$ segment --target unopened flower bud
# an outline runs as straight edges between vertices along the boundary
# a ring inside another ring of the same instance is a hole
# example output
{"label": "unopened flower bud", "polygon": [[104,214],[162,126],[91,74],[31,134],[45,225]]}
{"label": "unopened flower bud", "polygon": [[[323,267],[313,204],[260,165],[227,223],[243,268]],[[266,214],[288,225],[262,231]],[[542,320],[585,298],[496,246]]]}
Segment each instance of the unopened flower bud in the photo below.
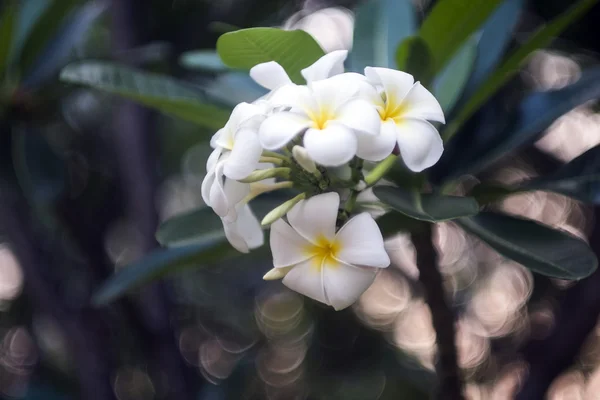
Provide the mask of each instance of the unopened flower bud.
{"label": "unopened flower bud", "polygon": [[263,276],[263,280],[278,280],[284,278],[285,276],[289,271],[292,267],[285,267],[281,268],[274,268],[269,271]]}
{"label": "unopened flower bud", "polygon": [[270,225],[285,215],[286,215],[289,210],[295,205],[306,197],[306,193],[301,193],[301,194],[289,200],[277,207],[271,211],[265,216],[261,222],[261,225],[264,227]]}
{"label": "unopened flower bud", "polygon": [[301,167],[307,171],[312,174],[317,174],[318,170],[315,163],[309,156],[305,148],[296,144],[292,149],[293,156],[296,161]]}
{"label": "unopened flower bud", "polygon": [[289,178],[290,168],[282,167],[277,168],[263,169],[257,170],[253,172],[245,178],[240,180],[240,182],[247,183],[251,183],[261,181],[266,179],[273,178],[277,177],[286,179]]}

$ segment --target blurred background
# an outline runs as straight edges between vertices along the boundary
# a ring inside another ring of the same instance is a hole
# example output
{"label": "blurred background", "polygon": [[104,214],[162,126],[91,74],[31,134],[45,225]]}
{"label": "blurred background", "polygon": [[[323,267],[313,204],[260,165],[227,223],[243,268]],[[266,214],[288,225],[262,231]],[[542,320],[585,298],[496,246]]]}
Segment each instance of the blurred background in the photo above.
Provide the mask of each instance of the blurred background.
{"label": "blurred background", "polygon": [[[414,250],[407,235],[386,242],[393,261],[355,306],[338,313],[289,291],[279,282],[263,282],[262,275],[271,268],[268,254],[177,272],[108,306],[94,309],[89,297],[111,274],[157,247],[154,235],[159,222],[203,205],[199,190],[213,130],[165,116],[101,92],[60,82],[58,76],[61,67],[76,60],[108,60],[185,80],[200,88],[214,102],[230,107],[241,101],[252,101],[264,93],[241,72],[230,71],[213,56],[218,35],[238,27],[271,26],[307,30],[326,51],[353,47],[354,8],[363,3],[351,0],[60,0],[62,7],[49,0],[0,1],[0,10],[21,9],[13,30],[19,39],[37,35],[38,42],[22,39],[27,67],[16,76],[2,65],[5,77],[0,93],[0,396],[9,399],[66,399],[107,400],[336,399],[345,400],[426,399],[434,379],[435,334],[417,277]],[[503,258],[450,223],[444,223],[435,232],[441,271],[458,317],[457,334],[460,366],[465,370],[468,399],[600,400],[600,273],[578,283],[543,278]],[[575,108],[556,121],[537,142],[484,171],[485,177],[506,183],[543,174],[600,144],[600,115],[595,101]],[[508,100],[524,91],[559,89],[577,80],[583,67],[599,64],[600,7],[596,7],[545,50],[536,53],[502,93]],[[534,192],[508,198],[500,207],[583,237],[600,255],[600,229],[593,208],[557,194]],[[514,29],[513,44],[570,5],[571,0],[528,0]],[[420,18],[432,5],[426,0],[412,2]]]}

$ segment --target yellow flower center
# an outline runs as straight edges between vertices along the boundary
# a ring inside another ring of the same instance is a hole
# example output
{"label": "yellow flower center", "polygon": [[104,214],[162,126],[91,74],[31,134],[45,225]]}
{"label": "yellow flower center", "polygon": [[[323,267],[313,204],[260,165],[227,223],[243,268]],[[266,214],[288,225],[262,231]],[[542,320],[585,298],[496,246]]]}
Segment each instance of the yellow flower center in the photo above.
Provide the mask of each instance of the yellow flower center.
{"label": "yellow flower center", "polygon": [[407,106],[406,102],[398,102],[394,97],[384,98],[385,105],[382,109],[378,109],[379,114],[382,121],[392,120],[396,122],[400,122],[404,113],[407,111]]}
{"label": "yellow flower center", "polygon": [[341,249],[341,244],[336,240],[330,240],[322,235],[317,238],[316,244],[311,244],[306,247],[305,251],[308,256],[312,257],[312,266],[315,271],[320,272],[323,265],[327,265],[333,267],[338,265],[336,258]]}
{"label": "yellow flower center", "polygon": [[335,119],[335,112],[329,107],[323,106],[316,110],[307,110],[307,113],[310,119],[312,120],[314,129],[322,130],[326,128],[328,121]]}

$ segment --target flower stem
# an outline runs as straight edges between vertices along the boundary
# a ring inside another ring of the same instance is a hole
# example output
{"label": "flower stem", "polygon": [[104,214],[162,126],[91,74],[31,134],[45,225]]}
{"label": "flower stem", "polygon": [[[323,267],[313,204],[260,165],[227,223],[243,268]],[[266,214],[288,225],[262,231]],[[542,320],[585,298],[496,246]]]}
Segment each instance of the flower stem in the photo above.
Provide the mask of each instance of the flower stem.
{"label": "flower stem", "polygon": [[263,157],[276,158],[286,162],[289,162],[290,160],[288,157],[282,154],[276,152],[268,151],[264,150],[266,151],[261,152]]}
{"label": "flower stem", "polygon": [[461,372],[458,365],[455,329],[455,317],[446,299],[442,278],[437,266],[437,257],[433,242],[432,224],[422,224],[422,229],[411,234],[412,241],[416,250],[417,265],[419,270],[419,280],[424,288],[426,299],[431,311],[433,326],[436,332],[437,354],[436,370],[439,382],[437,390],[437,398],[445,400],[463,400]]}
{"label": "flower stem", "polygon": [[282,167],[275,168],[261,170],[257,170],[253,172],[245,178],[238,181],[240,182],[247,183],[251,183],[260,181],[265,179],[278,177],[279,178],[289,179],[290,173],[290,168]]}
{"label": "flower stem", "polygon": [[398,157],[398,156],[392,154],[382,161],[378,163],[375,167],[365,178],[365,182],[368,187],[372,186],[380,180],[394,165]]}
{"label": "flower stem", "polygon": [[266,184],[259,182],[251,183],[251,191],[243,200],[243,202],[247,203],[262,194],[265,193],[287,188],[292,188],[294,185],[294,183],[290,181],[282,181],[272,184]]}
{"label": "flower stem", "polygon": [[271,163],[277,165],[281,165],[285,162],[282,159],[274,157],[262,156],[259,161],[262,163]]}

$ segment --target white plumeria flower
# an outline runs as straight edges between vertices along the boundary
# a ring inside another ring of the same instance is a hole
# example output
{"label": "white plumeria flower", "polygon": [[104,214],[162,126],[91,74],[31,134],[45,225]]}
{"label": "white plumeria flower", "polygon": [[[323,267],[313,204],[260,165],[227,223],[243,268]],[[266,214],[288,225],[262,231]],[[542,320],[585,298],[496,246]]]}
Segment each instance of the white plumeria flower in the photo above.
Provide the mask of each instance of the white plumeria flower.
{"label": "white plumeria flower", "polygon": [[373,150],[389,148],[390,144],[397,142],[403,161],[409,169],[415,172],[419,172],[434,165],[440,158],[443,152],[443,142],[436,128],[429,121],[445,123],[444,115],[440,105],[433,95],[418,82],[414,82],[412,75],[403,72],[385,68],[366,67],[365,72],[366,77],[380,90],[379,94],[368,96],[379,113],[382,122],[381,133],[376,139],[378,143],[370,142]]}
{"label": "white plumeria flower", "polygon": [[252,211],[247,203],[241,202],[236,207],[236,216],[235,220],[225,218],[221,218],[223,224],[226,237],[230,244],[237,250],[243,253],[248,253],[250,249],[258,248],[264,244],[264,237],[261,225],[257,218]]}
{"label": "white plumeria flower", "polygon": [[365,212],[350,219],[336,234],[336,222],[340,200],[338,194],[333,192],[315,196],[307,200],[303,200],[288,212],[287,217],[289,224],[280,219],[271,226],[270,244],[275,268],[290,268],[282,282],[289,288],[316,300],[332,306],[338,311],[352,305],[364,291],[372,284],[378,269],[389,266],[390,260],[385,250],[382,236],[374,219]]}
{"label": "white plumeria flower", "polygon": [[262,148],[258,139],[257,132],[259,126],[265,117],[265,106],[246,103],[240,103],[234,109],[226,125],[216,133],[211,139],[210,145],[215,149],[209,160],[210,165],[207,164],[207,170],[211,170],[210,166],[216,166],[218,159],[220,162],[221,153],[228,152],[229,156],[226,161],[223,161],[223,174],[227,177],[233,179],[242,179],[246,177],[255,170],[262,153]]}
{"label": "white plumeria flower", "polygon": [[[347,50],[338,50],[325,55],[310,66],[300,72],[308,84],[340,74],[344,73],[344,62],[347,56]],[[250,71],[250,76],[255,82],[267,89],[274,90],[293,83],[282,66],[273,60],[269,62],[263,63],[254,66]]]}
{"label": "white plumeria flower", "polygon": [[268,150],[276,150],[282,148],[297,135],[305,131],[303,143],[309,156],[317,163],[326,166],[340,166],[352,159],[357,154],[358,142],[357,135],[377,136],[380,132],[381,122],[379,115],[371,103],[359,97],[361,90],[359,83],[354,74],[344,73],[328,79],[316,81],[307,86],[286,85],[274,92],[270,100],[273,104],[290,107],[268,117],[260,126],[259,137],[261,145]]}

